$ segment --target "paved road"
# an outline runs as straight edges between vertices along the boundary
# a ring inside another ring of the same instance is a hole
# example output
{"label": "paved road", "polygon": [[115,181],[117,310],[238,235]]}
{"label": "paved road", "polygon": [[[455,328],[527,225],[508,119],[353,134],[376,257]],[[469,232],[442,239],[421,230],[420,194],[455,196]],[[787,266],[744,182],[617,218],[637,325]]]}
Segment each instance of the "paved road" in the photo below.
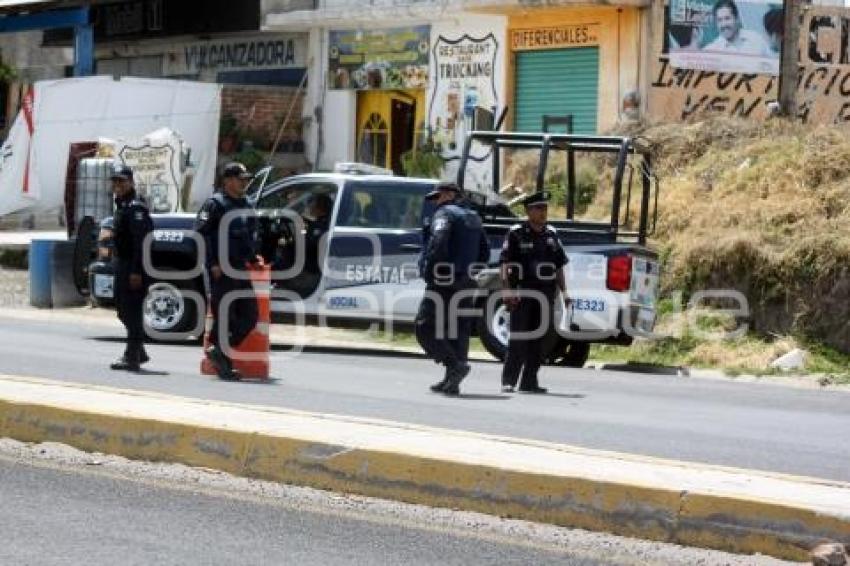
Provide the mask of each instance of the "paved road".
{"label": "paved road", "polygon": [[0,547],[0,564],[160,564],[220,564],[229,566],[251,564],[319,564],[323,565],[366,564],[497,564],[615,564],[565,552],[474,536],[473,529],[435,530],[421,526],[351,517],[338,512],[300,509],[285,502],[242,499],[226,494],[175,489],[166,484],[152,485],[88,473],[83,470],[40,468],[0,458],[0,529],[4,534],[4,543]]}
{"label": "paved road", "polygon": [[1,564],[119,564],[217,564],[228,565],[259,564],[340,565],[345,564],[466,565],[489,564],[675,566],[736,564],[750,566],[782,566],[789,564],[765,557],[747,557],[473,514],[345,495],[246,479],[183,466],[126,461],[122,458],[87,454],[56,444],[29,445],[0,438],[0,531],[5,535],[0,554]]}
{"label": "paved road", "polygon": [[850,481],[850,443],[845,442],[850,425],[850,393],[811,390],[713,380],[550,368],[543,369],[540,381],[553,392],[549,396],[505,395],[499,393],[499,364],[478,363],[463,386],[464,396],[455,400],[427,392],[427,386],[439,376],[438,367],[423,359],[346,354],[306,353],[290,360],[284,352],[274,352],[271,365],[277,380],[272,384],[225,383],[198,375],[199,347],[157,344],[148,348],[153,358],[150,369],[161,374],[137,375],[110,371],[106,366],[124,347],[114,340],[121,332],[84,321],[75,326],[6,319],[0,311],[0,372],[170,393],[187,396],[377,418],[565,443],[599,449]]}

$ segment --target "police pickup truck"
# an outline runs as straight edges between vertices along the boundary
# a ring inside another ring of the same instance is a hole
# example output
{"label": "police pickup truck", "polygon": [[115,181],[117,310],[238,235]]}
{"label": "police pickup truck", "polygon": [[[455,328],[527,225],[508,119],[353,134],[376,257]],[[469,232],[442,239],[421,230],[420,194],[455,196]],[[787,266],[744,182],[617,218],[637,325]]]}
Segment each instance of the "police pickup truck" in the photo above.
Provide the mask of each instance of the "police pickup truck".
{"label": "police pickup truck", "polygon": [[[318,173],[291,177],[272,183],[258,182],[249,187],[249,199],[263,219],[263,255],[272,266],[272,309],[278,320],[335,326],[379,325],[396,329],[412,326],[425,286],[417,271],[422,227],[434,210],[423,198],[435,186],[435,181],[374,174]],[[586,362],[591,342],[629,345],[634,337],[651,332],[654,325],[659,272],[657,255],[646,245],[653,185],[648,151],[632,139],[590,136],[472,132],[468,139],[457,177],[461,186],[472,143],[492,147],[494,187],[498,186],[499,156],[504,150],[516,147],[540,151],[540,163],[536,189],[543,187],[547,161],[557,153],[564,153],[569,164],[567,178],[567,220],[552,220],[570,260],[566,267],[571,306],[555,314],[560,332],[549,341],[548,363],[579,367]],[[203,328],[204,296],[193,214],[153,215],[154,229],[150,254],[156,273],[144,305],[145,324],[150,334],[199,335]],[[486,350],[499,359],[505,356],[509,332],[509,314],[499,299],[498,255],[509,227],[520,221],[497,193],[466,192],[481,216],[491,243],[490,267],[478,274],[477,331]],[[575,156],[608,152],[613,162],[611,217],[603,223],[575,220]],[[308,226],[299,220],[317,194],[331,201],[329,229],[318,241],[321,274],[313,278],[301,271],[295,257],[311,251],[293,249],[306,240],[296,236]],[[89,291],[95,305],[111,305],[113,295],[109,218],[101,224],[96,261],[89,266]],[[634,230],[630,209],[632,180],[637,171],[640,187]]]}

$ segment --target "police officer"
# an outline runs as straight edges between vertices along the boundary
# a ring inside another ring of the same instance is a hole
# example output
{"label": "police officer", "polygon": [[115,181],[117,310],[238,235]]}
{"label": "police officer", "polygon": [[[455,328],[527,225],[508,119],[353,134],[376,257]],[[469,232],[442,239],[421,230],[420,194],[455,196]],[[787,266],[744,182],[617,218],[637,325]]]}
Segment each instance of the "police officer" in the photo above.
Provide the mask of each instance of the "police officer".
{"label": "police officer", "polygon": [[[416,338],[426,354],[436,362],[446,367],[443,379],[431,386],[431,390],[453,396],[459,395],[459,385],[472,369],[467,362],[471,321],[468,316],[458,316],[458,310],[471,308],[472,296],[465,296],[476,287],[472,271],[476,264],[485,265],[490,255],[490,249],[479,215],[461,200],[459,187],[453,183],[441,183],[424,198],[435,202],[436,208],[433,216],[423,229],[423,249],[419,264],[421,274],[426,282],[426,291],[415,320]],[[455,306],[452,299],[459,293],[464,293]]]}
{"label": "police officer", "polygon": [[333,204],[331,197],[326,194],[312,194],[308,202],[307,215],[305,219],[305,260],[302,274],[294,281],[293,289],[306,297],[316,289],[321,279],[321,269],[320,260],[321,253],[320,246],[323,237],[330,229],[330,215]]}
{"label": "police officer", "polygon": [[146,292],[145,275],[143,263],[143,244],[146,236],[153,228],[148,209],[144,201],[136,194],[132,171],[128,166],[116,165],[111,178],[116,207],[116,211],[113,220],[114,237],[117,262],[116,268],[115,289],[118,316],[127,331],[127,341],[123,356],[110,365],[113,370],[139,371],[141,365],[150,360],[144,348],[143,303]]}
{"label": "police officer", "polygon": [[[252,177],[243,164],[235,162],[226,165],[222,173],[222,190],[216,193],[206,201],[197,215],[195,228],[204,237],[206,245],[206,264],[210,285],[210,302],[213,319],[213,324],[209,339],[211,344],[205,353],[215,367],[220,378],[227,380],[238,380],[241,376],[234,370],[231,358],[220,341],[223,337],[231,350],[242,342],[256,325],[258,317],[258,308],[251,281],[246,271],[248,264],[257,260],[256,253],[257,222],[254,212],[244,196],[248,182]],[[231,291],[251,294],[231,301],[227,313],[223,312],[222,302]],[[227,239],[227,243],[220,241],[222,221],[226,223],[223,234]],[[222,336],[221,323],[225,315],[227,325],[226,334]],[[237,273],[225,271],[225,264]]]}
{"label": "police officer", "polygon": [[[544,354],[542,350],[545,339],[551,328],[542,326],[544,321],[552,322],[556,293],[560,290],[566,306],[568,302],[563,266],[569,261],[559,242],[557,232],[547,222],[549,196],[547,192],[538,192],[523,199],[527,216],[526,221],[511,228],[504,243],[500,258],[503,289],[503,300],[510,313],[510,339],[502,375],[502,387],[504,392],[513,392],[522,371],[519,391],[531,393],[547,393],[546,389],[538,385],[538,372]],[[518,333],[537,333],[524,338]]]}
{"label": "police officer", "polygon": [[305,223],[305,271],[319,275],[321,270],[319,262],[321,238],[329,231],[330,223],[330,218],[333,202],[330,196],[321,193],[311,195],[308,205],[307,216]]}

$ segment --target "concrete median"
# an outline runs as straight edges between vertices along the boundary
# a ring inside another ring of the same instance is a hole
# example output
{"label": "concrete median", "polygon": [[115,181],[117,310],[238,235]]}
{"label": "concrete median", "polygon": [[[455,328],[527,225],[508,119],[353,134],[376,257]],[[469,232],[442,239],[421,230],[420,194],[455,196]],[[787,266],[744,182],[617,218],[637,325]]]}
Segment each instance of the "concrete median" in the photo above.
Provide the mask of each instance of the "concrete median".
{"label": "concrete median", "polygon": [[138,459],[175,462],[221,470],[232,474],[430,505],[462,509],[636,537],[743,553],[763,553],[786,559],[806,560],[810,548],[825,540],[850,542],[850,484],[589,450],[562,445],[366,419],[226,403],[42,380],[17,376],[0,376],[0,436],[35,442],[54,441],[84,449]]}

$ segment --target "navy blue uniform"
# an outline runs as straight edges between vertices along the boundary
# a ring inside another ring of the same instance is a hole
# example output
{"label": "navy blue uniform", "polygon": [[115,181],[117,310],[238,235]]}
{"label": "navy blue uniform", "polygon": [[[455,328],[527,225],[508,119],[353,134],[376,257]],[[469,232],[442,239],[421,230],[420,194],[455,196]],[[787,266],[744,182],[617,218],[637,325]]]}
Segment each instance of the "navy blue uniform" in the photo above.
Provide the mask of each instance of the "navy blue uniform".
{"label": "navy blue uniform", "polygon": [[[421,275],[426,282],[426,294],[421,303],[415,322],[417,340],[427,355],[450,370],[467,362],[471,321],[468,317],[458,317],[456,312],[449,308],[455,294],[475,288],[476,284],[471,277],[470,268],[476,264],[486,264],[490,255],[490,248],[478,213],[462,204],[446,203],[439,206],[430,221],[423,228],[423,249],[419,264]],[[472,301],[470,296],[459,301],[457,309],[470,309]]]}
{"label": "navy blue uniform", "polygon": [[[144,340],[143,305],[147,287],[146,276],[143,264],[143,243],[146,236],[154,229],[146,203],[133,193],[129,198],[121,200],[116,199],[116,210],[113,221],[116,262],[115,290],[118,317],[127,330],[127,343],[124,356],[126,360],[138,363],[145,357],[143,345]],[[140,288],[134,289],[130,287],[130,275],[141,275],[143,283]]]}
{"label": "navy blue uniform", "polygon": [[520,297],[519,303],[510,315],[510,340],[502,376],[502,385],[515,387],[522,371],[522,377],[519,389],[528,391],[539,387],[537,374],[544,354],[543,346],[551,327],[538,338],[515,338],[516,333],[526,333],[540,330],[543,319],[543,309],[549,309],[549,321],[551,325],[554,301],[558,291],[557,274],[569,260],[559,242],[556,230],[548,225],[540,233],[533,230],[527,221],[511,227],[503,246],[500,262],[508,265],[508,285],[511,289],[540,292],[543,299],[531,297]]}
{"label": "navy blue uniform", "polygon": [[[217,193],[205,202],[198,214],[194,228],[204,237],[206,245],[206,265],[209,270],[215,266],[223,267],[226,260],[233,269],[242,271],[247,268],[247,264],[255,260],[257,245],[257,221],[253,210],[245,198],[234,199],[223,193]],[[251,282],[246,273],[244,278],[234,278],[223,272],[217,280],[210,276],[210,297],[213,325],[210,336],[210,343],[218,345],[220,337],[221,302],[230,291],[249,292],[250,296],[232,301],[228,308],[227,329],[228,344],[232,347],[238,346],[248,335],[256,325],[258,317],[258,309]],[[220,241],[220,228],[223,217],[231,211],[239,211],[234,218],[232,215],[225,234],[227,238],[226,244]],[[223,257],[226,246],[227,258]]]}

